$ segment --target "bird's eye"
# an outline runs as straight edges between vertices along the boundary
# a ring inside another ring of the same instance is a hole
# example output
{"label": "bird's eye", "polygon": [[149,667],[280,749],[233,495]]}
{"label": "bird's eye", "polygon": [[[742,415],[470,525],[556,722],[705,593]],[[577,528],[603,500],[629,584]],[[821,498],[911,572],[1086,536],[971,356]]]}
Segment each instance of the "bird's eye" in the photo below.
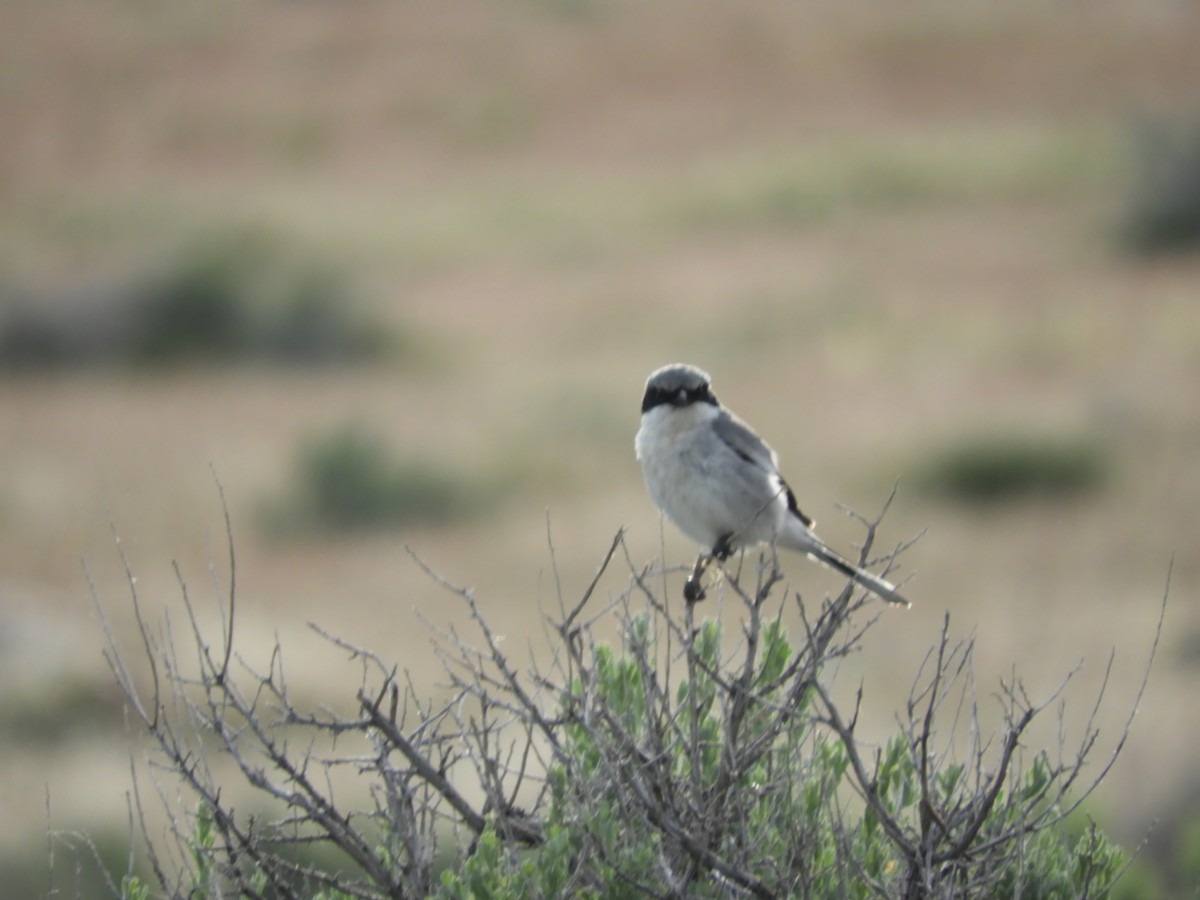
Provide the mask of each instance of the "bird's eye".
{"label": "bird's eye", "polygon": [[648,387],[643,397],[642,412],[644,413],[660,405],[667,404],[673,407],[685,407],[697,403],[704,403],[716,406],[717,402],[707,383],[703,383],[693,387],[682,385],[672,388],[657,386]]}
{"label": "bird's eye", "polygon": [[643,413],[663,404],[673,403],[673,395],[662,389],[663,388],[653,387],[647,390],[643,399],[642,410]]}

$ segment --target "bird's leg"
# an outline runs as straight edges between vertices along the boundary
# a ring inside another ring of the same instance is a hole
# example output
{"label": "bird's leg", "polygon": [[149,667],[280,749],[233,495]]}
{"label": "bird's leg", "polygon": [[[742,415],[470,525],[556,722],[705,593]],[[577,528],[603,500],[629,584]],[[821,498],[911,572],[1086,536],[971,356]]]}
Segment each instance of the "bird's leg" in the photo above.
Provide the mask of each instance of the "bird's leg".
{"label": "bird's leg", "polygon": [[720,536],[710,553],[710,558],[715,559],[720,562],[726,561],[734,552],[732,541],[734,534],[731,532]]}
{"label": "bird's leg", "polygon": [[684,598],[689,604],[698,602],[705,599],[706,594],[701,582],[704,573],[713,558],[709,553],[702,553],[697,558],[691,574],[685,582],[683,590]]}
{"label": "bird's leg", "polygon": [[732,542],[733,534],[729,533],[721,536],[711,550],[698,556],[691,574],[684,584],[684,598],[689,603],[699,602],[705,598],[706,592],[700,582],[708,567],[713,561],[724,562],[733,552]]}

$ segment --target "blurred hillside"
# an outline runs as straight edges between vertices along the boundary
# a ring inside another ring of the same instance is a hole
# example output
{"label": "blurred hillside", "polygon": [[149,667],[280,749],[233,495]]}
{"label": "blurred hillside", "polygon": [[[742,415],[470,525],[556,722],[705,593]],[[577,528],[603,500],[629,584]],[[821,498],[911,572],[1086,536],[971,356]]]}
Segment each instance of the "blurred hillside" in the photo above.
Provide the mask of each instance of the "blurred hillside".
{"label": "blurred hillside", "polygon": [[[42,878],[48,797],[53,826],[124,840],[129,745],[87,589],[91,578],[127,647],[137,647],[114,527],[151,615],[180,595],[172,561],[212,619],[228,575],[215,472],[228,498],[238,555],[240,643],[251,658],[278,636],[313,702],[342,703],[357,674],[307,632],[310,621],[411,668],[432,693],[440,681],[420,615],[442,625],[463,614],[402,552],[405,542],[452,582],[473,584],[517,650],[540,646],[540,606],[556,608],[546,517],[565,596],[579,592],[619,526],[640,558],[687,562],[694,549],[661,522],[644,493],[631,447],[644,376],[665,361],[690,361],[711,371],[718,395],[768,437],[801,501],[831,545],[848,550],[860,535],[837,503],[873,515],[899,478],[882,545],[930,531],[902,561],[914,610],[886,611],[842,684],[864,684],[863,726],[883,734],[948,609],[954,630],[976,639],[980,700],[1015,667],[1034,697],[1047,695],[1078,662],[1079,717],[1116,650],[1104,721],[1115,734],[1133,702],[1172,554],[1174,571],[1163,646],[1126,752],[1090,812],[1131,848],[1161,819],[1146,854],[1155,865],[1176,864],[1178,837],[1198,828],[1200,711],[1192,698],[1200,668],[1200,403],[1200,253],[1148,253],[1127,235],[1147,175],[1142,136],[1198,116],[1200,8],[1179,2],[972,5],[924,0],[904,10],[825,4],[531,0],[520,3],[171,3],[8,0],[0,44],[0,684],[0,860],[38,859],[29,878]],[[812,603],[839,584],[831,574],[790,558],[789,583]]]}

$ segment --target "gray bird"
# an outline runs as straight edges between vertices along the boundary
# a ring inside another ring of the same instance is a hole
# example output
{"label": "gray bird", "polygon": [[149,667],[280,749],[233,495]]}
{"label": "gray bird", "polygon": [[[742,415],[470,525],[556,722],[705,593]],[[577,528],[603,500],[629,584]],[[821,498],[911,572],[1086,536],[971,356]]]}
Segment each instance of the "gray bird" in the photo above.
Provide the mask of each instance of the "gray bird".
{"label": "gray bird", "polygon": [[684,592],[689,602],[704,598],[699,579],[712,559],[724,560],[735,551],[766,543],[798,551],[854,580],[859,585],[892,603],[909,606],[891,583],[853,564],[826,546],[813,531],[814,521],[800,510],[793,493],[778,471],[776,454],[747,424],[720,404],[711,389],[709,376],[698,367],[676,363],[654,371],[647,380],[635,446],[649,494],[658,508],[686,534],[704,548]]}

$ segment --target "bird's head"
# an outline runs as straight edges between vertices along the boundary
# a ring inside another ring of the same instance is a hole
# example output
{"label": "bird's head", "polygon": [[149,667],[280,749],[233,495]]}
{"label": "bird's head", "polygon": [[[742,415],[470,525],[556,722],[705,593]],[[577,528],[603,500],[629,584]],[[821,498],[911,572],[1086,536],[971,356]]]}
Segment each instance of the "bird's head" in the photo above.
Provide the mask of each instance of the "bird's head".
{"label": "bird's head", "polygon": [[684,364],[672,364],[663,367],[652,373],[647,380],[641,410],[643,414],[663,405],[678,408],[689,406],[696,403],[706,403],[715,407],[720,405],[710,387],[709,375],[695,366]]}

